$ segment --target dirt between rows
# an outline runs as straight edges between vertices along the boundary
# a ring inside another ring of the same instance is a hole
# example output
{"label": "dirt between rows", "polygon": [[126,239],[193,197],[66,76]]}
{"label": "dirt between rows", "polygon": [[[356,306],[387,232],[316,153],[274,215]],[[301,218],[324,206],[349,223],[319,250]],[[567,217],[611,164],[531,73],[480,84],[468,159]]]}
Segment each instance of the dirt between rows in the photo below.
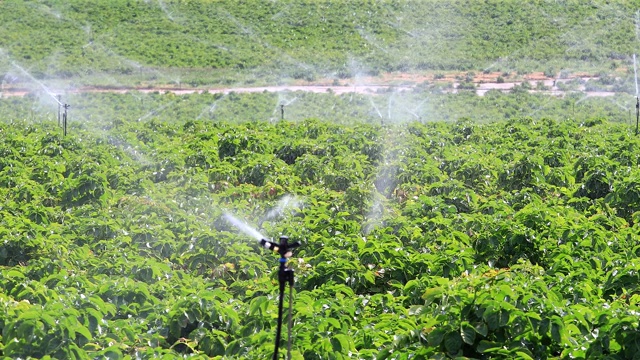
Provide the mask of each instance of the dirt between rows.
{"label": "dirt between rows", "polygon": [[[297,82],[290,84],[282,85],[234,87],[179,87],[157,84],[152,84],[136,87],[115,87],[83,86],[64,90],[63,94],[94,93],[123,93],[132,92],[151,93],[155,92],[176,94],[178,95],[208,92],[213,94],[244,93],[301,91],[316,93],[332,93],[338,95],[350,93],[369,94],[373,95],[388,92],[399,91],[409,91],[422,87],[438,84],[442,85],[441,91],[447,93],[457,93],[459,85],[467,75],[458,73],[441,74],[397,73],[388,73],[375,77],[360,77],[342,80],[326,79],[310,82]],[[598,77],[584,73],[577,73],[565,78],[553,78],[545,76],[543,72],[536,72],[518,77],[510,75],[503,77],[504,73],[494,72],[474,75],[471,82],[475,85],[475,91],[477,95],[482,96],[492,90],[507,92],[527,81],[530,86],[529,92],[541,93],[556,96],[563,96],[567,93],[578,91],[584,92],[586,96],[613,96],[616,92],[602,91],[586,91],[585,86],[581,85],[575,90],[568,91],[560,89],[557,85],[561,83],[579,79],[582,83]],[[28,94],[43,91],[38,85],[27,83],[23,84],[17,83],[8,86],[4,84],[0,90],[0,97],[26,96]]]}

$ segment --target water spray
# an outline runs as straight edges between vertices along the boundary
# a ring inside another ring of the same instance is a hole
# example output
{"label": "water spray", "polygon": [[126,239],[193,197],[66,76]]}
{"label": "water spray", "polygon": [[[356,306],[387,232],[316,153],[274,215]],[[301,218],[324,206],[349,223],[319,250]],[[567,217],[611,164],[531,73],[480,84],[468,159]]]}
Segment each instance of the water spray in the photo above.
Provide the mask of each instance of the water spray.
{"label": "water spray", "polygon": [[161,112],[170,106],[171,106],[177,101],[175,100],[161,106],[156,109],[149,112],[136,120],[139,122],[145,120],[151,116],[159,114]]}
{"label": "water spray", "polygon": [[635,135],[637,136],[639,132],[640,112],[640,102],[638,84],[637,70],[636,61],[636,54],[633,54],[634,70],[635,81],[636,91],[636,126]]}
{"label": "water spray", "polygon": [[369,95],[369,100],[373,108],[374,108],[381,120],[381,125],[385,124],[384,123],[384,119],[380,111],[376,105],[375,104],[371,97]]}
{"label": "water spray", "polygon": [[59,95],[57,96],[58,110],[58,118],[57,116],[58,122],[58,126],[62,125],[61,124],[61,104],[62,106],[61,99],[61,95]]}
{"label": "water spray", "polygon": [[56,97],[45,84],[38,80],[32,75],[28,72],[22,67],[15,63],[16,62],[10,61],[11,65],[33,81],[34,82],[39,85],[42,89],[60,105],[61,105],[60,101]]}
{"label": "water spray", "polygon": [[637,98],[639,94],[638,83],[637,69],[636,62],[636,54],[633,54],[634,72],[635,82],[636,96]]}
{"label": "water spray", "polygon": [[635,20],[636,35],[636,39],[640,40],[640,25],[639,27],[640,19],[640,10],[637,10]]}
{"label": "water spray", "polygon": [[224,215],[225,219],[239,230],[249,236],[259,241],[260,241],[266,237],[255,229],[227,212],[225,212]]}
{"label": "water spray", "polygon": [[259,226],[262,227],[262,224],[266,221],[270,221],[278,219],[280,217],[285,215],[285,210],[289,210],[289,214],[291,214],[302,206],[303,206],[303,201],[295,196],[287,195],[282,197],[272,209],[265,215],[261,218],[259,222]]}

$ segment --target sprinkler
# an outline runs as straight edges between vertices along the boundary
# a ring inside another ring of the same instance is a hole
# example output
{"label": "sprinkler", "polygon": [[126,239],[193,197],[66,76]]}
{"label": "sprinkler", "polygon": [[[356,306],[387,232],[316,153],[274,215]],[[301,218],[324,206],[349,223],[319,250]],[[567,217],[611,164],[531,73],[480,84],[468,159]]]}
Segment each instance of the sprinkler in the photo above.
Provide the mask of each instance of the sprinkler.
{"label": "sprinkler", "polygon": [[639,99],[636,95],[636,136],[638,136],[638,123],[640,123],[640,97]]}
{"label": "sprinkler", "polygon": [[63,117],[63,135],[66,136],[67,134],[67,128],[68,110],[70,106],[70,105],[65,103],[63,106],[64,110]]}
{"label": "sprinkler", "polygon": [[261,245],[268,249],[275,251],[280,255],[278,276],[279,284],[279,296],[278,315],[273,360],[278,360],[278,352],[281,340],[281,333],[283,317],[283,306],[285,286],[288,282],[289,286],[289,301],[288,324],[288,359],[291,359],[291,340],[293,296],[292,292],[294,283],[294,270],[286,266],[287,261],[292,255],[292,250],[300,246],[300,242],[296,241],[290,244],[287,236],[281,236],[279,244],[265,239],[259,241]]}
{"label": "sprinkler", "polygon": [[281,115],[281,120],[284,120],[284,106],[286,105],[282,104],[280,105]]}

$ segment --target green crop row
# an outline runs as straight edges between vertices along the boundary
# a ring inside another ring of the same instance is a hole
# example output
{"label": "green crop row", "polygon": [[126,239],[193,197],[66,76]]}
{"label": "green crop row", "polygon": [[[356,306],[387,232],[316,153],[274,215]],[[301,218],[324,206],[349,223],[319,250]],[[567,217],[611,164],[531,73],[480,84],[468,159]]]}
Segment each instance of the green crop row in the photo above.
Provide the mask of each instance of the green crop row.
{"label": "green crop row", "polygon": [[0,330],[0,354],[9,358],[181,358],[266,358],[272,353],[277,309],[277,258],[225,219],[226,212],[240,218],[269,238],[286,235],[303,243],[290,262],[296,277],[293,319],[293,358],[301,359],[551,358],[595,358],[628,359],[638,352],[638,248],[640,142],[627,125],[593,117],[580,120],[518,118],[482,124],[468,121],[391,124],[336,124],[319,120],[233,123],[225,121],[147,118],[112,122],[98,119],[71,122],[68,137],[62,137],[56,122],[36,114],[32,120],[22,120],[25,100],[3,100],[3,123],[0,133],[0,230]]}
{"label": "green crop row", "polygon": [[[578,119],[601,117],[634,127],[636,122],[635,105],[636,99],[628,94],[604,97],[590,96],[581,92],[569,92],[563,97],[550,96],[538,93],[530,93],[518,87],[509,93],[503,93],[494,90],[480,97],[468,90],[455,94],[442,93],[436,88],[418,87],[410,92],[399,88],[373,94],[353,94],[313,93],[301,91],[214,94],[206,92],[183,95],[156,92],[148,94],[134,91],[125,94],[101,93],[70,94],[61,97],[61,102],[70,104],[69,122],[85,124],[109,124],[116,127],[129,122],[154,120],[164,122],[184,121],[193,120],[240,123],[245,122],[276,122],[282,119],[297,122],[310,118],[342,124],[358,123],[383,124],[397,124],[416,121],[425,123],[443,121],[456,121],[463,118],[479,123],[513,119],[524,116],[534,119],[552,118],[557,120]],[[25,98],[9,97],[0,101],[0,111],[8,117],[16,119],[33,119],[40,118],[57,123],[59,107],[55,99],[42,91],[35,90]]]}

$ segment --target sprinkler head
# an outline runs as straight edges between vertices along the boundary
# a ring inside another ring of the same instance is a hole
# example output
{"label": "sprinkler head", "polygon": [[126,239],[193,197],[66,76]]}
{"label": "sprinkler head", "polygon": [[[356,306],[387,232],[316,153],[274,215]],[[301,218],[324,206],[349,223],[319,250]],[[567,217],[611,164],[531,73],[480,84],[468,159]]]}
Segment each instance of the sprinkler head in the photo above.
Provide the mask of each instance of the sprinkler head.
{"label": "sprinkler head", "polygon": [[278,251],[278,244],[275,243],[266,239],[261,239],[259,242],[261,246],[265,247],[267,249],[271,250]]}
{"label": "sprinkler head", "polygon": [[289,238],[286,236],[281,236],[280,239],[280,248],[278,252],[282,257],[287,258],[291,257],[292,256],[292,252],[291,250],[300,246],[302,244],[298,241],[294,241],[296,242],[290,243],[288,242]]}
{"label": "sprinkler head", "polygon": [[288,242],[289,238],[286,236],[280,236],[280,243],[276,243],[272,241],[265,239],[260,239],[259,244],[267,249],[272,250],[280,254],[282,258],[288,258],[292,256],[292,249],[299,247],[302,244],[298,241],[291,243]]}

